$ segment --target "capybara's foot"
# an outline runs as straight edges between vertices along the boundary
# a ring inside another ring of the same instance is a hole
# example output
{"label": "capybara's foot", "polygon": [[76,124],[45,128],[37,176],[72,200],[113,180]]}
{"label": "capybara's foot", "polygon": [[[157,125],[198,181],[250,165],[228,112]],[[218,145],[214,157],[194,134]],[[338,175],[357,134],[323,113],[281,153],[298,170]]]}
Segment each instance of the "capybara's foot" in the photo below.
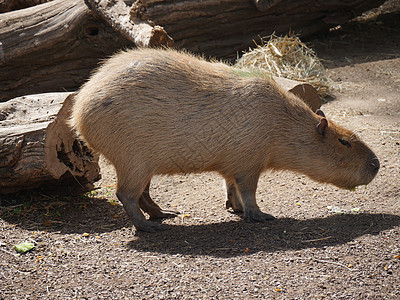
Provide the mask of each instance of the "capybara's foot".
{"label": "capybara's foot", "polygon": [[160,210],[155,213],[152,214],[154,215],[150,215],[150,219],[155,219],[172,218],[177,217],[180,213],[176,211],[173,211],[160,209]]}
{"label": "capybara's foot", "polygon": [[144,220],[143,222],[142,220],[138,222],[136,221],[133,222],[135,227],[137,231],[149,232],[153,232],[165,230],[167,229],[167,226],[162,224],[150,221]]}
{"label": "capybara's foot", "polygon": [[[133,223],[137,231],[153,232],[166,229],[166,227],[162,224],[153,222],[146,220],[144,215],[139,206],[139,199],[144,197],[137,198],[132,196],[124,190],[119,188],[116,194],[118,198],[122,203],[126,211]],[[151,206],[157,210],[158,206],[155,207]]]}
{"label": "capybara's foot", "polygon": [[244,220],[247,222],[264,222],[276,219],[275,217],[269,214],[261,212],[260,210],[246,210],[244,214]]}
{"label": "capybara's foot", "polygon": [[164,210],[159,207],[148,194],[143,193],[139,200],[139,204],[141,208],[144,212],[148,213],[151,219],[173,218],[179,215],[179,212],[176,211]]}

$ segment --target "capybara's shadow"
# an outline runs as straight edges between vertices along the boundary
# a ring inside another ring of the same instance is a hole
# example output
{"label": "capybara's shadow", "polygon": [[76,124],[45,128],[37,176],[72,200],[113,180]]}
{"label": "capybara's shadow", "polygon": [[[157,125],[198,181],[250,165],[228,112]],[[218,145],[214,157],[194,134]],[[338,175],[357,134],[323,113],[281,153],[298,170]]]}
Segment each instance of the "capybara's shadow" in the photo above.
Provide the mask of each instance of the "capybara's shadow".
{"label": "capybara's shadow", "polygon": [[[127,248],[145,252],[148,251],[168,254],[205,255],[220,257],[229,257],[262,251],[271,252],[285,250],[297,250],[306,248],[330,246],[343,244],[367,234],[378,234],[383,231],[400,225],[400,216],[389,214],[365,214],[337,214],[322,218],[300,220],[292,218],[283,218],[263,223],[249,223],[242,221],[232,221],[209,224],[189,225],[166,225],[167,230],[152,233],[136,232],[135,237],[127,244]],[[105,198],[89,198],[83,199],[76,197],[62,204],[56,201],[45,203],[38,201],[30,203],[28,211],[9,213],[11,209],[19,208],[22,204],[15,206],[0,206],[0,218],[7,222],[28,230],[41,230],[66,234],[97,233],[110,232],[133,226],[121,205],[110,205]],[[46,206],[51,206],[51,210],[46,210]]]}
{"label": "capybara's shadow", "polygon": [[128,247],[140,251],[147,251],[171,254],[198,255],[206,255],[220,257],[229,257],[262,251],[271,252],[285,250],[299,250],[304,248],[329,246],[343,244],[366,234],[378,234],[383,231],[400,225],[400,216],[387,214],[343,214],[320,218],[301,220],[290,218],[279,219],[265,223],[247,223],[243,221],[233,221],[203,225],[183,226],[170,225],[167,230],[154,233],[147,233],[137,232],[135,238],[128,243]]}

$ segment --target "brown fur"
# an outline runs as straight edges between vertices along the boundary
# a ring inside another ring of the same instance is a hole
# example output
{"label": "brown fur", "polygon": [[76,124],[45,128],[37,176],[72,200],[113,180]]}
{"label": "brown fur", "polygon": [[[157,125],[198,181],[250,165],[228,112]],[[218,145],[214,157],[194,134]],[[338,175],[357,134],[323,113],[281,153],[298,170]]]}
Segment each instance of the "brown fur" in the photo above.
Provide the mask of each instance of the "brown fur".
{"label": "brown fur", "polygon": [[[158,224],[146,221],[139,207],[152,207],[151,199],[146,202],[142,194],[148,185],[153,175],[214,171],[219,172],[226,180],[229,189],[234,194],[236,210],[243,210],[245,219],[252,221],[262,221],[273,217],[260,211],[255,201],[257,182],[261,172],[268,169],[290,170],[304,174],[319,182],[328,182],[343,188],[350,188],[370,182],[377,173],[379,162],[373,152],[351,132],[313,112],[297,97],[285,91],[264,75],[238,70],[222,63],[212,63],[185,53],[169,50],[139,49],[119,53],[104,63],[78,93],[73,107],[71,123],[90,147],[101,153],[115,165],[118,178],[117,194],[137,229],[152,231],[159,228]],[[352,146],[344,145],[338,139],[348,141]]]}

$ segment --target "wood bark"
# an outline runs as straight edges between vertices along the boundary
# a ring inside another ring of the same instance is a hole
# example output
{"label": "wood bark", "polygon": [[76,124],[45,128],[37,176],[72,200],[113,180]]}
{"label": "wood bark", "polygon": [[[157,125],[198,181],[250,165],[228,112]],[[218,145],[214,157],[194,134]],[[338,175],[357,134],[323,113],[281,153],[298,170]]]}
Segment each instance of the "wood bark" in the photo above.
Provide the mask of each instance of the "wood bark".
{"label": "wood bark", "polygon": [[99,61],[111,55],[118,50],[125,47],[133,46],[133,44],[117,33],[100,18],[92,13],[85,4],[83,0],[56,0],[24,9],[1,14],[0,21],[0,102],[18,96],[46,92],[74,91],[87,79],[91,71],[97,66]]}
{"label": "wood bark", "polygon": [[385,0],[329,0],[325,1],[307,0],[268,0],[262,1],[224,0],[220,1],[212,0],[199,1],[195,0],[178,0],[174,1],[154,0],[138,0],[133,4],[131,15],[142,20],[150,20],[163,27],[174,40],[177,48],[185,48],[198,53],[204,53],[209,56],[235,58],[238,52],[254,45],[253,40],[259,41],[259,36],[266,36],[275,33],[286,33],[291,30],[303,37],[322,31],[343,23],[369,9],[380,5]]}
{"label": "wood bark", "polygon": [[66,123],[72,103],[73,93],[48,93],[20,97],[0,104],[0,194],[9,193],[24,189],[40,187],[67,190],[71,189],[71,192],[83,192],[93,188],[92,183],[99,179],[99,168],[96,157],[79,141]]}

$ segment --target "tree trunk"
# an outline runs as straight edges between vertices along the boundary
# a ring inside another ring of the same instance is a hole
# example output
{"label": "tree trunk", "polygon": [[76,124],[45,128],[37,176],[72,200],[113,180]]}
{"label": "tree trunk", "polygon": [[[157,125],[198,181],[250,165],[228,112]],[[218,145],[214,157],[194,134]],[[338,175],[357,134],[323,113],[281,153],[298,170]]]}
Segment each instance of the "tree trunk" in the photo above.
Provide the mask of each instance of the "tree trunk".
{"label": "tree trunk", "polygon": [[99,61],[111,55],[119,49],[133,45],[90,11],[82,0],[56,0],[24,9],[1,14],[0,23],[0,102],[18,96],[46,92],[74,91],[88,78],[91,71],[97,66]]}
{"label": "tree trunk", "polygon": [[64,190],[69,189],[73,192],[80,192],[89,190],[93,188],[92,183],[100,178],[97,160],[85,146],[77,139],[66,123],[72,103],[73,94],[67,93],[49,93],[20,97],[0,104],[0,194],[8,193],[20,190],[39,187],[50,187]]}
{"label": "tree trunk", "polygon": [[250,1],[236,0],[225,0],[221,1],[211,0],[198,1],[194,0],[178,0],[174,1],[154,0],[138,0],[132,7],[131,15],[142,20],[150,20],[163,27],[174,40],[177,48],[185,48],[195,52],[218,57],[225,57],[235,58],[238,51],[246,49],[253,44],[253,40],[259,40],[259,36],[265,36],[274,33],[286,33],[290,30],[302,36],[313,34],[345,22],[371,8],[379,6],[385,0],[329,0],[325,1],[307,0],[296,1],[292,0],[254,0]]}

